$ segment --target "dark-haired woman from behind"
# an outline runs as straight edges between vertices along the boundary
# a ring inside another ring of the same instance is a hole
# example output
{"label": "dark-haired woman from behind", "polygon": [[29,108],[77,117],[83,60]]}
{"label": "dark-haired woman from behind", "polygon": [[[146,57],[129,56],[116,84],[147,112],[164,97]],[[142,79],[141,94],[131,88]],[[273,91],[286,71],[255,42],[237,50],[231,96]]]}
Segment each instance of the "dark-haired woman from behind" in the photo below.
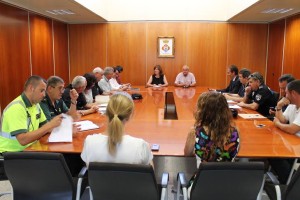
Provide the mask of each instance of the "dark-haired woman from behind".
{"label": "dark-haired woman from behind", "polygon": [[[207,92],[200,95],[197,102],[197,109],[195,113],[195,122],[194,127],[188,134],[184,150],[184,154],[187,156],[191,156],[195,155],[197,160],[197,167],[202,162],[215,162],[234,161],[239,149],[239,134],[237,129],[234,125],[232,115],[225,97],[221,94],[216,92]],[[193,181],[194,176],[190,182],[190,186]]]}

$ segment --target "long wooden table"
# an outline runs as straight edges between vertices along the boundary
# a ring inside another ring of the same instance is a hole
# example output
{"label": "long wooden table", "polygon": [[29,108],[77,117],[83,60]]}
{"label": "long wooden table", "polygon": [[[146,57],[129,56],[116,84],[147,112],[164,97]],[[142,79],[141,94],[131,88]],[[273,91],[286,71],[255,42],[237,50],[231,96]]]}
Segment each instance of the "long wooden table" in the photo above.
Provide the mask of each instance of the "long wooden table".
{"label": "long wooden table", "polygon": [[[160,155],[183,156],[183,151],[188,131],[193,127],[194,119],[193,115],[198,97],[203,92],[207,91],[207,87],[181,88],[177,88],[170,86],[166,88],[147,88],[143,87],[139,87],[139,91],[132,90],[128,93],[141,93],[144,99],[135,101],[135,110],[131,120],[126,124],[125,131],[130,135],[142,138],[151,144],[159,144],[161,149],[157,152],[152,152],[156,155]],[[272,122],[267,119],[253,120],[248,120],[238,117],[235,122],[240,132],[240,150],[237,157],[259,158],[274,157],[296,158],[300,157],[300,138],[283,132],[274,126]],[[91,120],[101,128],[93,130],[80,132],[75,135],[72,143],[48,143],[47,140],[50,135],[46,135],[34,144],[26,149],[26,151],[41,151],[71,153],[81,153],[84,140],[88,134],[105,133],[106,125],[106,117],[96,113],[82,117],[82,120]],[[173,92],[178,116],[178,120],[164,120],[165,92]],[[256,113],[253,111],[242,108],[238,113]],[[256,124],[264,124],[264,127],[258,128]]]}

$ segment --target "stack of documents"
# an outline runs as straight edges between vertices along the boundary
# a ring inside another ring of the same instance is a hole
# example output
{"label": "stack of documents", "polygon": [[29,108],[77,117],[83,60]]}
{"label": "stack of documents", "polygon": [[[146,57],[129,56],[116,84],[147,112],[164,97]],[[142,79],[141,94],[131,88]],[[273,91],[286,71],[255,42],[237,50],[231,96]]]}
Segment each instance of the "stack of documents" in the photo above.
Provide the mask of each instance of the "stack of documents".
{"label": "stack of documents", "polygon": [[48,139],[49,142],[72,142],[72,132],[73,124],[72,126],[73,121],[72,117],[68,115],[64,114],[62,114],[62,121],[61,125],[53,129]]}
{"label": "stack of documents", "polygon": [[92,129],[96,129],[100,127],[98,126],[92,122],[88,120],[83,120],[85,121],[74,122],[74,124],[79,126],[80,131],[90,130]]}
{"label": "stack of documents", "polygon": [[107,103],[109,102],[109,96],[99,95],[98,94],[95,98],[95,102],[98,104]]}
{"label": "stack of documents", "polygon": [[107,111],[106,110],[108,103],[103,103],[99,105],[99,107],[98,111],[102,114],[103,114]]}

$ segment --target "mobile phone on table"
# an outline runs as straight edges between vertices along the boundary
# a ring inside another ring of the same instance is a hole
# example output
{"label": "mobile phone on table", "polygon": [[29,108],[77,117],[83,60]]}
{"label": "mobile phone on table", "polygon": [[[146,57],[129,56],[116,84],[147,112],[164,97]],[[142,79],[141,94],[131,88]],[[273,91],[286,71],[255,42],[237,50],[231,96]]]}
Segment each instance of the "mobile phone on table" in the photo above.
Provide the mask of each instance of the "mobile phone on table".
{"label": "mobile phone on table", "polygon": [[158,144],[152,144],[151,149],[153,151],[159,151],[159,149],[160,145]]}

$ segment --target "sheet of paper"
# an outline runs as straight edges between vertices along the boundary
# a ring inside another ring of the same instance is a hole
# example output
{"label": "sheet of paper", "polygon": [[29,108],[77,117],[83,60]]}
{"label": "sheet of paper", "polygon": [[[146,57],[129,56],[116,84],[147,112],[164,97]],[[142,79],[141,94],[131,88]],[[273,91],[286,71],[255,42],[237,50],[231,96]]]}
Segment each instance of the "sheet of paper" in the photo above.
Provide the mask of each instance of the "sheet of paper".
{"label": "sheet of paper", "polygon": [[235,101],[231,100],[227,100],[227,103],[237,103]]}
{"label": "sheet of paper", "polygon": [[239,116],[245,119],[260,119],[267,118],[259,114],[238,114]]}
{"label": "sheet of paper", "polygon": [[95,98],[95,102],[98,104],[108,103],[109,101],[109,96],[99,95],[98,94]]}
{"label": "sheet of paper", "polygon": [[83,120],[85,121],[74,122],[74,124],[79,125],[80,131],[90,130],[92,129],[96,129],[100,127],[98,126],[92,122],[88,120]]}
{"label": "sheet of paper", "polygon": [[63,117],[62,122],[60,126],[53,129],[48,139],[48,142],[72,142],[72,126],[73,120],[71,116],[64,114],[62,114]]}
{"label": "sheet of paper", "polygon": [[242,108],[241,107],[237,105],[229,105],[229,108],[238,109]]}

